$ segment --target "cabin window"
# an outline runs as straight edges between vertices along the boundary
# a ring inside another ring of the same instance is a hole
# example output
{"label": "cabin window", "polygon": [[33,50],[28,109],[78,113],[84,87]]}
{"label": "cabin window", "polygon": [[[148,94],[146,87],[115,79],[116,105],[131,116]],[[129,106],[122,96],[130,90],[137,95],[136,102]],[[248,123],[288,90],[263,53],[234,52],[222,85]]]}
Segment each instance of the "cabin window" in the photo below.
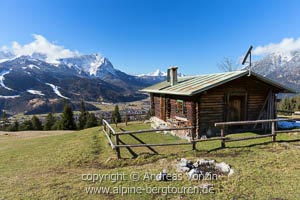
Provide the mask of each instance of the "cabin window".
{"label": "cabin window", "polygon": [[176,113],[179,113],[184,114],[184,101],[182,100],[177,100],[176,103]]}

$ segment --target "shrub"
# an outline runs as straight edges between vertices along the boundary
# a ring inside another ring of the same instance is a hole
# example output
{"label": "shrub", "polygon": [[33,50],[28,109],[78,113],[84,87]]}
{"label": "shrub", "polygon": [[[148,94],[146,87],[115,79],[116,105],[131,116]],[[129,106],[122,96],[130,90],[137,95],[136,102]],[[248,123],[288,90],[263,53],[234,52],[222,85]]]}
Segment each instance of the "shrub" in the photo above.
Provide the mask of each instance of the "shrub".
{"label": "shrub", "polygon": [[52,113],[51,112],[47,115],[44,126],[44,130],[52,130],[57,128],[55,127],[54,126],[56,122],[56,120]]}
{"label": "shrub", "polygon": [[97,120],[97,119],[93,113],[89,113],[87,116],[87,120],[85,125],[84,128],[88,128],[97,126],[98,125]]}

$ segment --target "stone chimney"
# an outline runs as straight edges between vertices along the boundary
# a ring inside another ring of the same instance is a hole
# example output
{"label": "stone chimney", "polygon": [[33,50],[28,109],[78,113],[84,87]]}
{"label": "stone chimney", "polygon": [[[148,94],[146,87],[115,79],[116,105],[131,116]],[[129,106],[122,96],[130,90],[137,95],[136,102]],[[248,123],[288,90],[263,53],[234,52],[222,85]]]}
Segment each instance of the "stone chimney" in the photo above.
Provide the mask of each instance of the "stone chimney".
{"label": "stone chimney", "polygon": [[174,67],[170,67],[168,70],[167,77],[167,81],[170,82],[171,87],[172,86],[177,84],[178,80],[177,69],[179,68],[176,66],[172,66]]}

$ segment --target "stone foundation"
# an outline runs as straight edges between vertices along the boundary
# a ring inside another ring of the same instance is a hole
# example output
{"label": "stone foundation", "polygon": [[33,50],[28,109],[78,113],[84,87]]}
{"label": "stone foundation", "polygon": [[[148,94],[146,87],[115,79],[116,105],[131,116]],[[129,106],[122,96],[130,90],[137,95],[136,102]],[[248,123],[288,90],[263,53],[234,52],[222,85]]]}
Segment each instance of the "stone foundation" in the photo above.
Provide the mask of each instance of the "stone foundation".
{"label": "stone foundation", "polygon": [[[179,127],[174,127],[171,123],[167,122],[164,121],[156,117],[151,117],[150,119],[151,123],[151,127],[155,129],[172,128],[177,128]],[[176,130],[174,131],[165,131],[162,133],[166,134],[168,133],[175,136],[180,137],[180,138],[189,140],[191,139],[190,135],[190,131],[188,130]]]}

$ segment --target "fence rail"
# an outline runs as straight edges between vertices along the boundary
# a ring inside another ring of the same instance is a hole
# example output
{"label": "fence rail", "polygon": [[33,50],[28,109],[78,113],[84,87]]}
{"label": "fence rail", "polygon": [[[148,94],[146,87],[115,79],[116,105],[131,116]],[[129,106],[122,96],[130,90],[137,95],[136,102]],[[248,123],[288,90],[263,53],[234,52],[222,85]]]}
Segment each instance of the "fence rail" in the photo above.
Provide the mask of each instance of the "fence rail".
{"label": "fence rail", "polygon": [[110,129],[107,130],[106,127],[107,126],[103,124],[103,129],[102,129],[107,138],[109,142],[111,147],[113,148],[111,149],[115,149],[115,146],[111,140],[110,135]]}
{"label": "fence rail", "polygon": [[[215,127],[220,127],[221,136],[212,138],[202,139],[195,139],[195,127],[191,126],[190,127],[174,128],[152,129],[129,131],[116,132],[107,121],[103,118],[103,131],[107,138],[111,147],[116,150],[117,159],[121,158],[120,148],[126,148],[131,151],[130,147],[145,147],[149,148],[153,152],[157,153],[151,146],[164,146],[187,145],[192,145],[192,149],[195,150],[196,148],[196,143],[201,142],[212,141],[217,140],[221,140],[221,147],[226,148],[226,142],[242,141],[244,140],[257,139],[261,138],[272,137],[272,141],[275,142],[276,140],[277,133],[291,132],[294,130],[284,131],[276,131],[275,123],[281,121],[290,121],[290,119],[280,119],[258,120],[247,121],[225,122],[221,122],[215,123]],[[152,132],[171,131],[175,131],[177,130],[191,130],[191,138],[188,142],[174,143],[147,144],[137,137],[135,134],[139,134]],[[238,138],[225,137],[225,126],[243,125],[254,124],[258,124],[260,123],[271,123],[271,133],[269,134],[253,136]],[[128,135],[132,137],[137,140],[141,144],[125,144],[120,138],[121,135]],[[113,137],[116,139],[114,144],[111,139]],[[300,131],[299,129],[296,131]]]}
{"label": "fence rail", "polygon": [[175,130],[190,130],[194,128],[195,127],[191,126],[190,127],[174,128],[170,128],[154,129],[147,129],[143,130],[127,131],[114,133],[117,135],[134,134],[132,133],[137,134],[141,133],[154,132],[170,131]]}
{"label": "fence rail", "polygon": [[[153,146],[164,146],[185,145],[190,145],[192,144],[194,150],[195,146],[195,142],[194,140],[188,141],[190,142],[174,143],[167,143],[153,144],[149,144],[145,143],[135,136],[133,135],[135,134],[139,134],[153,132],[171,131],[178,130],[192,130],[195,128],[192,126],[188,127],[176,128],[172,128],[152,129],[138,130],[132,131],[128,131],[116,132],[104,118],[103,121],[103,131],[107,137],[110,144],[112,148],[116,150],[117,158],[121,158],[120,152],[120,148],[141,147],[148,147],[151,151],[156,151],[150,147]],[[118,138],[122,135],[128,135],[133,137],[141,143],[142,144],[126,144]],[[112,142],[111,137],[114,136],[115,138],[115,144]],[[191,134],[194,135],[194,133]]]}
{"label": "fence rail", "polygon": [[293,129],[291,130],[277,130],[276,133],[281,133],[294,132],[300,132],[300,129]]}
{"label": "fence rail", "polygon": [[268,120],[259,120],[243,121],[239,121],[225,122],[221,122],[215,123],[215,127],[223,126],[236,125],[243,125],[252,124],[265,123],[274,122],[283,121],[287,121],[287,119],[270,119]]}
{"label": "fence rail", "polygon": [[182,145],[189,145],[192,143],[190,142],[184,142],[180,143],[167,143],[151,144],[130,144],[126,145],[128,144],[122,145],[117,145],[115,146],[121,148],[124,147],[143,147],[158,146],[167,146]]}
{"label": "fence rail", "polygon": [[[257,120],[245,121],[227,122],[221,122],[215,123],[215,127],[221,127],[221,137],[223,138],[221,142],[221,147],[225,148],[224,147],[226,146],[226,142],[240,141],[254,139],[269,137],[272,137],[272,141],[275,142],[276,140],[277,133],[275,129],[275,122],[284,121],[289,121],[286,119],[269,119],[267,120]],[[240,138],[231,138],[225,137],[225,131],[224,133],[225,126],[240,125],[258,124],[261,123],[271,123],[271,134],[270,134],[255,136]]]}

